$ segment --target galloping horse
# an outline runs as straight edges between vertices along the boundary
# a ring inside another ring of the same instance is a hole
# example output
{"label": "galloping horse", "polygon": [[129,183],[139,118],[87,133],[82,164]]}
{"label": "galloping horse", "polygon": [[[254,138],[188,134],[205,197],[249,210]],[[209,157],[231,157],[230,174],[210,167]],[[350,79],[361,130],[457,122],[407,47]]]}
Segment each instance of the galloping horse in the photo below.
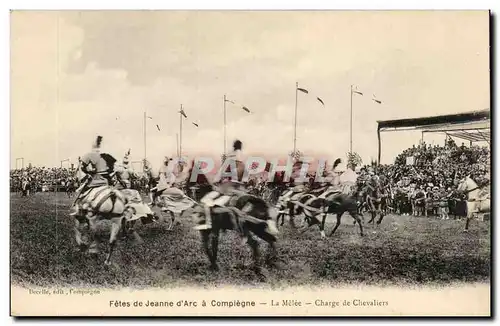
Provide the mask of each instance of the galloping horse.
{"label": "galloping horse", "polygon": [[[99,221],[103,220],[107,220],[111,221],[111,228],[108,246],[108,253],[105,262],[106,265],[110,265],[112,255],[118,235],[124,219],[129,219],[133,217],[132,211],[126,210],[126,206],[127,200],[123,193],[109,185],[104,185],[96,187],[85,189],[86,183],[81,186],[80,192],[77,198],[80,202],[81,208],[78,213],[74,215],[75,225],[74,224],[75,239],[81,251],[88,251],[91,255],[96,255],[100,252],[98,246],[99,240],[97,234],[97,226]],[[80,229],[83,224],[88,224],[91,242],[89,244],[83,241]],[[108,167],[111,170],[116,160],[111,156],[107,154],[101,154],[101,157],[105,160]]]}
{"label": "galloping horse", "polygon": [[[98,246],[97,225],[100,220],[111,220],[111,228],[108,246],[109,246],[109,251],[105,261],[106,266],[111,264],[111,258],[122,223],[125,213],[126,198],[120,191],[115,189],[110,186],[102,186],[100,187],[92,188],[85,191],[79,196],[82,204],[82,214],[75,215],[75,224],[74,229],[76,241],[82,251],[88,250],[89,253],[96,254],[99,252]],[[83,241],[79,228],[86,223],[89,227],[91,243],[88,244]]]}
{"label": "galloping horse", "polygon": [[468,231],[470,221],[474,214],[481,213],[490,213],[490,193],[482,194],[482,188],[486,186],[478,186],[476,182],[469,176],[466,176],[460,183],[457,190],[463,192],[467,193],[467,197],[466,206],[467,210],[466,223],[465,227],[464,232]]}
{"label": "galloping horse", "polygon": [[[269,265],[273,265],[276,257],[276,249],[275,244],[277,240],[275,227],[269,227],[269,224],[274,222],[272,218],[272,208],[263,200],[256,196],[246,194],[237,198],[232,206],[224,207],[212,207],[211,212],[212,228],[207,230],[200,230],[204,249],[209,259],[211,269],[218,270],[217,259],[219,237],[221,231],[230,230],[237,231],[242,236],[246,238],[249,245],[252,249],[254,262],[254,269],[259,275],[260,273],[258,242],[253,236],[254,235],[268,243],[270,247],[270,251],[265,263]],[[195,224],[205,224],[205,210],[200,204],[194,208],[192,216]],[[233,212],[234,208],[244,212],[249,218],[238,218],[238,214]]]}
{"label": "galloping horse", "polygon": [[[298,203],[302,208],[305,215],[305,219],[308,225],[302,228],[301,232],[314,225],[318,225],[322,238],[326,238],[325,229],[326,216],[329,214],[336,214],[336,224],[330,235],[331,237],[340,225],[342,216],[347,211],[360,227],[360,235],[363,236],[363,230],[362,221],[364,221],[364,216],[358,213],[358,208],[357,201],[353,196],[342,193],[335,193],[325,198],[321,198],[317,197],[309,199],[306,204]],[[321,223],[317,217],[318,215],[322,215]]]}
{"label": "galloping horse", "polygon": [[[276,205],[279,211],[277,217],[276,223],[283,227],[286,215],[288,215],[290,224],[295,230],[296,226],[294,217],[303,213],[303,209],[304,205],[307,205],[308,201],[317,197],[304,191],[296,193],[291,196],[289,201],[284,202],[280,196]],[[281,225],[279,223],[281,218]]]}

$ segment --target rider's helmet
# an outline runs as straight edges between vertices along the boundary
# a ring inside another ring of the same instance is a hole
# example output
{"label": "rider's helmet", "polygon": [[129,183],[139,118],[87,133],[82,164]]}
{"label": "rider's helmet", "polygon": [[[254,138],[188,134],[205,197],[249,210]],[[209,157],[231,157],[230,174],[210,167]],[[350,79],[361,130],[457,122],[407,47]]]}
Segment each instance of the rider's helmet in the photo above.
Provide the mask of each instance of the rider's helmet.
{"label": "rider's helmet", "polygon": [[243,146],[242,142],[239,140],[235,140],[233,143],[233,150],[242,150],[242,146]]}
{"label": "rider's helmet", "polygon": [[130,149],[125,155],[123,159],[123,164],[125,165],[129,164],[129,161]]}
{"label": "rider's helmet", "polygon": [[103,137],[101,136],[97,136],[97,137],[93,144],[92,145],[92,149],[95,151],[99,151],[100,149]]}

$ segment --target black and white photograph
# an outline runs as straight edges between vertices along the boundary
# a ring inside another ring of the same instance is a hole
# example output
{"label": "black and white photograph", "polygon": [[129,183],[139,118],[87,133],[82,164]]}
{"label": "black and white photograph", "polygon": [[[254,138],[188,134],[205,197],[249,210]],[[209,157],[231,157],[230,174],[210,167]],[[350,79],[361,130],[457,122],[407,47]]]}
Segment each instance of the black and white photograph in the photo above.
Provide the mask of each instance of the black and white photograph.
{"label": "black and white photograph", "polygon": [[11,316],[490,316],[491,248],[491,159],[490,28],[492,17],[489,11],[356,11],[78,10],[12,10],[10,14],[10,259]]}

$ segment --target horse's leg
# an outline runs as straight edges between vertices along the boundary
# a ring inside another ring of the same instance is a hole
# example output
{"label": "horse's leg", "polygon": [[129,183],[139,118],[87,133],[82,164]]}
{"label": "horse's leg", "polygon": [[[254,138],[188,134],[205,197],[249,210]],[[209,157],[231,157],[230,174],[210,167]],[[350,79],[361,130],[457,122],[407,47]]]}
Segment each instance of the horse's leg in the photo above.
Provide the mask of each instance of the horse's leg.
{"label": "horse's leg", "polygon": [[470,205],[468,201],[466,201],[466,222],[465,227],[463,231],[468,233],[470,221],[473,215]]}
{"label": "horse's leg", "polygon": [[293,229],[297,229],[294,218],[295,214],[294,208],[295,209],[294,205],[290,203],[288,203],[287,208],[288,206],[289,215],[289,222],[291,226]]}
{"label": "horse's leg", "polygon": [[[121,221],[120,238],[123,240],[127,239],[128,235],[128,233],[127,231],[129,227],[128,228],[128,223],[129,223],[124,217]],[[127,214],[127,212],[124,213]]]}
{"label": "horse's leg", "polygon": [[207,230],[203,230],[205,231],[201,231],[203,246],[203,247],[208,258],[210,262],[211,266],[213,266],[213,262],[212,253],[209,247],[209,243],[210,237],[211,232]]}
{"label": "horse's leg", "polygon": [[321,237],[322,239],[326,238],[325,231],[325,224],[327,215],[327,211],[324,211],[322,214],[322,219],[320,224],[319,225]]}
{"label": "horse's leg", "polygon": [[213,270],[217,270],[219,269],[217,263],[218,246],[219,240],[219,230],[214,230],[214,232],[212,232],[212,239],[211,243],[212,247],[212,268]]}
{"label": "horse's leg", "polygon": [[170,222],[170,226],[169,226],[168,230],[172,230],[175,222],[176,216],[175,218],[175,213],[171,211],[169,211],[171,220]]}
{"label": "horse's leg", "polygon": [[[360,228],[360,235],[362,236],[364,235],[363,231],[363,227],[362,225],[364,221],[364,219],[362,222],[362,218],[361,219],[359,214],[358,215],[355,209],[352,209],[348,211],[349,213],[358,224]],[[362,217],[363,217],[362,215],[361,216]]]}
{"label": "horse's leg", "polygon": [[272,267],[276,266],[277,254],[276,244],[275,241],[270,241],[268,242],[269,246],[269,251],[266,259],[266,263],[267,265]]}
{"label": "horse's leg", "polygon": [[87,217],[89,230],[89,237],[91,240],[91,242],[89,246],[89,253],[93,255],[95,255],[99,253],[99,247],[98,249],[99,240],[97,236],[97,224],[98,220],[96,215],[90,215],[93,213],[88,213]]}
{"label": "horse's leg", "polygon": [[376,212],[375,209],[370,209],[370,211],[369,211],[371,216],[370,221],[369,219],[368,224],[373,223],[376,216]]}
{"label": "horse's leg", "polygon": [[371,199],[367,199],[367,208],[368,208],[371,215],[371,219],[368,222],[368,224],[373,223],[374,220],[376,216],[376,211],[375,206],[372,200]]}
{"label": "horse's leg", "polygon": [[337,218],[335,227],[334,228],[330,234],[330,236],[332,236],[340,225],[341,224],[341,220],[343,213],[344,212],[339,212],[338,214],[337,212],[336,218]]}
{"label": "horse's leg", "polygon": [[253,254],[254,263],[253,265],[253,269],[256,273],[260,274],[261,270],[260,271],[259,256],[258,243],[254,237],[250,234],[249,234],[247,243],[248,243],[252,250]]}
{"label": "horse's leg", "polygon": [[381,202],[380,204],[380,211],[379,209],[380,216],[377,222],[375,223],[378,225],[380,225],[385,215],[385,210]]}
{"label": "horse's leg", "polygon": [[108,250],[108,254],[106,259],[105,262],[106,266],[111,264],[111,259],[113,251],[116,245],[117,236],[118,236],[121,226],[123,217],[121,216],[119,217],[115,217],[111,219],[111,228],[109,241],[108,246],[109,246]]}
{"label": "horse's leg", "polygon": [[137,221],[138,220],[134,220],[129,223],[129,226],[126,231],[127,237],[128,239],[129,235],[132,235],[134,245],[139,245],[143,243],[144,241],[135,229],[135,228]]}
{"label": "horse's leg", "polygon": [[80,226],[81,224],[79,220],[75,218],[74,220],[75,224],[74,227],[75,239],[77,243],[77,244],[82,252],[86,250],[88,246],[84,242],[82,238],[82,235],[80,231]]}
{"label": "horse's leg", "polygon": [[[282,226],[284,225],[284,213],[279,213],[277,216],[277,225]],[[280,218],[281,220],[281,224],[279,224]]]}

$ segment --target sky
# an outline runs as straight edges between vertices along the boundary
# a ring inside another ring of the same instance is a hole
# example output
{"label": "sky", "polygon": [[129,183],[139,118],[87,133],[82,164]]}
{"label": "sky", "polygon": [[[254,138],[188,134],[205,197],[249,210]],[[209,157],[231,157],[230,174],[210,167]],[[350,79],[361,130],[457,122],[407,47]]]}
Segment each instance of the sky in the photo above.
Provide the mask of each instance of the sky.
{"label": "sky", "polygon": [[[296,85],[309,90],[310,94],[298,93],[297,148],[308,156],[330,159],[345,158],[349,148],[350,88],[353,84],[364,96],[353,96],[353,151],[358,152],[366,164],[377,157],[377,120],[405,118],[457,113],[489,108],[489,17],[487,11],[330,12],[326,11],[303,12],[139,11],[23,11],[11,13],[11,166],[15,168],[16,158],[24,158],[24,165],[59,166],[62,159],[73,162],[90,150],[97,135],[103,136],[102,150],[120,159],[129,148],[134,161],[144,157],[144,112],[153,119],[146,120],[147,157],[156,166],[163,157],[176,154],[176,135],[179,131],[179,109],[182,104],[189,118],[184,121],[182,140],[183,153],[189,156],[207,155],[219,158],[223,150],[223,95],[238,104],[227,103],[227,148],[237,138],[243,142],[245,155],[261,155],[267,157],[284,157],[292,150]],[[382,134],[382,163],[391,163],[397,154],[420,140],[420,134],[412,131]],[[426,136],[428,142],[443,142],[443,136]],[[250,108],[251,114],[241,110],[240,105]],[[383,103],[378,104],[371,100],[373,95]],[[314,97],[318,96],[325,102],[324,107]]]}

